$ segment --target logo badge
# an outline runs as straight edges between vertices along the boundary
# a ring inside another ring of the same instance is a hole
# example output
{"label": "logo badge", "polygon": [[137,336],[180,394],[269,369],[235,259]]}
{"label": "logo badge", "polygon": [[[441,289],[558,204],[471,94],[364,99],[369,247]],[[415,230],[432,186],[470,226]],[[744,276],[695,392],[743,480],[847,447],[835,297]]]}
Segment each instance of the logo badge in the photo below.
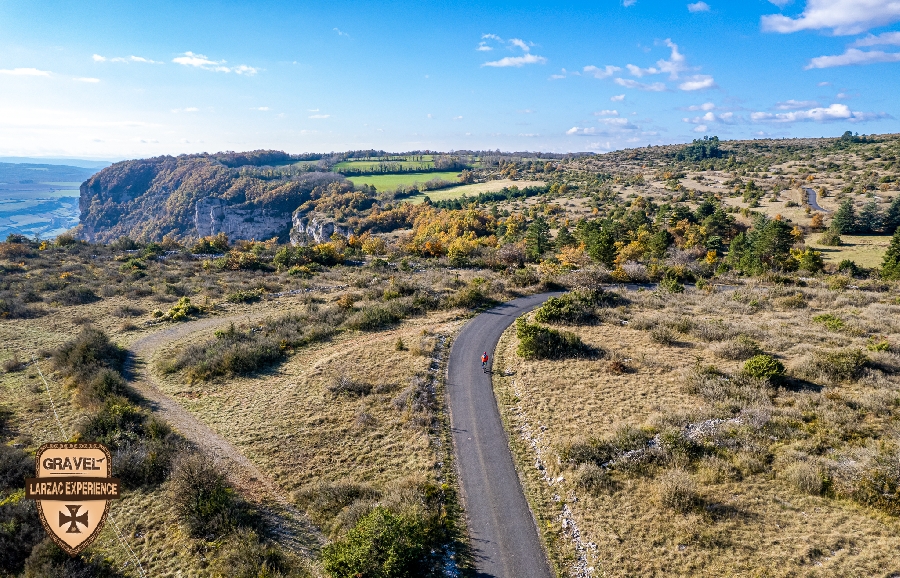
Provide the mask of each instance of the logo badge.
{"label": "logo badge", "polygon": [[111,457],[108,448],[98,443],[49,443],[41,446],[36,455],[36,478],[26,478],[26,498],[35,500],[42,524],[49,535],[65,551],[74,556],[92,543],[104,525],[108,513],[110,500],[119,498],[120,480],[111,477]]}

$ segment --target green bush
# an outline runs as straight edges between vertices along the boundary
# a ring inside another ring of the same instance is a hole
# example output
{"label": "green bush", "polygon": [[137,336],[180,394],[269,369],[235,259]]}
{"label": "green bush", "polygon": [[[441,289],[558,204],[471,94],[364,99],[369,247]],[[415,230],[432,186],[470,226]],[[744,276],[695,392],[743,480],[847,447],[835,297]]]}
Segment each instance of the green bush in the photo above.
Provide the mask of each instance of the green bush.
{"label": "green bush", "polygon": [[519,341],[517,352],[519,356],[528,359],[559,359],[583,357],[588,357],[595,353],[592,349],[582,342],[578,336],[569,332],[562,332],[536,324],[528,323],[524,316],[516,319],[516,334]]}
{"label": "green bush", "polygon": [[813,317],[814,322],[823,324],[828,329],[832,331],[838,331],[844,328],[845,324],[841,319],[831,314],[821,314]]}
{"label": "green bush", "polygon": [[267,541],[262,543],[255,531],[247,529],[239,529],[217,543],[211,558],[210,571],[215,578],[279,578],[289,576],[308,576],[308,573],[299,570],[300,563],[284,553],[278,545]]}
{"label": "green bush", "polygon": [[367,331],[377,330],[398,323],[403,317],[393,304],[372,304],[364,306],[351,315],[345,322],[345,326],[349,329]]}
{"label": "green bush", "polygon": [[675,277],[665,276],[659,283],[659,288],[672,293],[683,293],[685,289],[683,285]]}
{"label": "green bush", "polygon": [[174,321],[183,321],[195,316],[201,312],[200,308],[192,304],[188,297],[181,297],[170,309],[164,316],[167,319]]}
{"label": "green bush", "polygon": [[595,291],[574,291],[558,297],[551,297],[535,312],[535,320],[540,323],[553,323],[579,325],[591,323],[597,320],[595,308],[613,300],[601,290]]}
{"label": "green bush", "polygon": [[830,382],[852,381],[858,378],[869,361],[868,357],[859,348],[854,350],[832,351],[821,351],[814,354],[812,359],[804,371],[810,378],[823,378]]}
{"label": "green bush", "polygon": [[263,293],[261,289],[254,289],[252,290],[239,290],[233,293],[229,294],[226,298],[227,301],[233,303],[252,303],[260,300]]}
{"label": "green bush", "polygon": [[593,439],[570,443],[563,447],[560,452],[561,460],[577,465],[590,463],[604,467],[627,452],[647,448],[649,441],[655,436],[651,430],[640,429],[632,426],[625,426],[618,429],[611,437],[604,439]]}
{"label": "green bush", "polygon": [[[38,516],[34,501],[24,499],[24,490],[20,490],[5,498],[4,493],[0,493],[0,575],[16,575],[22,570],[26,560],[35,546],[44,538],[45,534]],[[29,459],[29,466],[28,476],[34,476],[34,466],[33,461]],[[18,481],[17,486],[24,487],[24,477]],[[4,476],[1,469],[0,476]]]}
{"label": "green bush", "polygon": [[100,299],[92,289],[82,286],[70,286],[57,293],[54,298],[54,300],[64,305],[76,305],[92,303]]}
{"label": "green bush", "polygon": [[428,576],[437,573],[437,562],[432,543],[431,529],[424,521],[415,516],[395,514],[386,508],[378,506],[365,516],[350,530],[345,538],[323,547],[322,556],[324,568],[333,578],[414,578]]}
{"label": "green bush", "polygon": [[769,355],[762,354],[753,357],[746,361],[742,369],[743,373],[753,378],[760,379],[776,379],[784,375],[785,367],[781,362]]}
{"label": "green bush", "polygon": [[111,342],[108,336],[101,330],[87,326],[78,336],[59,347],[53,354],[53,361],[54,367],[66,376],[86,381],[94,376],[94,374],[105,368],[121,373],[127,356],[126,350]]}
{"label": "green bush", "polygon": [[50,538],[46,538],[35,546],[25,563],[24,578],[113,578],[121,575],[112,568],[110,562],[100,555],[89,551],[73,557],[61,549]]}

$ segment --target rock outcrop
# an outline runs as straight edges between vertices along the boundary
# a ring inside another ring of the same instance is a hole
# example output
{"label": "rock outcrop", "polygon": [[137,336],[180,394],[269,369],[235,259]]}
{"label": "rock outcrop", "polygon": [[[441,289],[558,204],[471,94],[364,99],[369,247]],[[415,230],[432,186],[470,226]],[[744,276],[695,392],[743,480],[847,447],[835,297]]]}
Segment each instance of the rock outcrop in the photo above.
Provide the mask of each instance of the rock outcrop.
{"label": "rock outcrop", "polygon": [[289,216],[285,213],[245,204],[241,205],[229,205],[224,199],[210,198],[197,200],[195,205],[194,226],[198,237],[215,235],[219,233],[225,233],[229,239],[248,239],[263,240],[283,236],[292,223]]}
{"label": "rock outcrop", "polygon": [[292,227],[290,233],[291,243],[296,246],[316,244],[329,241],[332,235],[336,233],[348,238],[353,231],[348,227],[340,225],[320,214],[312,212],[306,213],[299,211],[295,211],[292,218]]}

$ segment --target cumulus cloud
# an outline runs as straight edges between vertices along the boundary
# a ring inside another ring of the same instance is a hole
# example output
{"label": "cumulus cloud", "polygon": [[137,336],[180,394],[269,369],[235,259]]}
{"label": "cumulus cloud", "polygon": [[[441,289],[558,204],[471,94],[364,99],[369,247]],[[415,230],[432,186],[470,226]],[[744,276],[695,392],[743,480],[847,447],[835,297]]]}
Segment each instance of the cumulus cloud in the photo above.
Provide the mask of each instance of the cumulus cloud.
{"label": "cumulus cloud", "polygon": [[641,83],[631,79],[615,78],[614,82],[619,85],[628,88],[654,92],[660,92],[667,90],[666,84],[659,82],[649,84]]}
{"label": "cumulus cloud", "polygon": [[840,121],[851,122],[858,122],[889,117],[884,113],[872,113],[853,111],[845,104],[833,104],[828,107],[817,107],[807,110],[803,110],[781,113],[755,112],[751,113],[750,117],[752,121],[757,122],[782,123],[782,124],[807,121],[820,122]]}
{"label": "cumulus cloud", "polygon": [[489,39],[501,42],[503,41],[502,38],[497,35],[493,34],[483,34],[481,38],[484,40],[485,39]]}
{"label": "cumulus cloud", "polygon": [[613,118],[601,118],[597,121],[605,125],[623,130],[638,130],[639,127],[635,125],[625,118]]}
{"label": "cumulus cloud", "polygon": [[521,67],[527,64],[543,64],[547,62],[547,59],[543,57],[528,53],[522,56],[514,57],[505,57],[499,60],[486,62],[482,64],[482,66],[493,67]]}
{"label": "cumulus cloud", "polygon": [[198,54],[188,51],[182,55],[173,59],[172,62],[186,66],[204,69],[212,71],[229,73],[233,72],[242,75],[255,75],[259,69],[246,65],[239,65],[234,67],[226,66],[226,60],[217,61],[213,60],[202,54]]}
{"label": "cumulus cloud", "polygon": [[52,74],[48,71],[45,71],[34,68],[15,68],[13,69],[0,69],[0,75],[23,76],[49,76]]}
{"label": "cumulus cloud", "polygon": [[483,41],[479,43],[479,44],[476,48],[477,51],[490,51],[494,49]]}
{"label": "cumulus cloud", "polygon": [[622,95],[615,95],[610,98],[610,101],[615,102],[620,102],[625,100],[625,94],[620,94]]}
{"label": "cumulus cloud", "polygon": [[849,35],[861,33],[872,28],[887,25],[900,20],[900,3],[896,0],[808,0],[805,9],[799,17],[793,18],[779,14],[761,16],[762,31],[784,33],[791,33],[803,30],[831,29],[834,35]]}
{"label": "cumulus cloud", "polygon": [[679,85],[679,89],[683,91],[691,91],[702,90],[715,87],[715,82],[713,77],[708,75],[694,75],[687,79]]}
{"label": "cumulus cloud", "polygon": [[73,81],[88,83],[99,83],[101,79],[89,77],[77,77],[72,79],[75,80]]}
{"label": "cumulus cloud", "polygon": [[861,65],[890,62],[900,62],[900,52],[868,51],[863,51],[856,48],[848,48],[843,54],[837,55],[823,56],[812,58],[804,69],[818,69],[854,65]]}
{"label": "cumulus cloud", "polygon": [[619,116],[619,112],[616,110],[602,110],[594,113],[595,116],[614,117],[615,117]]}
{"label": "cumulus cloud", "polygon": [[900,46],[900,32],[888,32],[878,35],[869,35],[854,42],[852,46],[861,47],[866,47],[886,45],[893,45]]}
{"label": "cumulus cloud", "polygon": [[691,13],[706,12],[710,11],[710,6],[706,2],[701,1],[689,4],[686,6]]}
{"label": "cumulus cloud", "polygon": [[692,111],[710,111],[716,108],[715,104],[711,102],[707,102],[700,105],[693,105],[688,107],[687,110]]}
{"label": "cumulus cloud", "polygon": [[510,44],[519,48],[524,52],[530,52],[530,46],[526,42],[522,40],[517,38],[509,39],[509,44]]}
{"label": "cumulus cloud", "polygon": [[696,125],[698,126],[694,127],[693,131],[699,133],[703,133],[707,131],[708,127],[705,125]]}
{"label": "cumulus cloud", "polygon": [[588,65],[583,68],[583,72],[599,79],[608,78],[617,72],[621,71],[621,68],[611,65],[607,65],[601,68],[593,65]]}

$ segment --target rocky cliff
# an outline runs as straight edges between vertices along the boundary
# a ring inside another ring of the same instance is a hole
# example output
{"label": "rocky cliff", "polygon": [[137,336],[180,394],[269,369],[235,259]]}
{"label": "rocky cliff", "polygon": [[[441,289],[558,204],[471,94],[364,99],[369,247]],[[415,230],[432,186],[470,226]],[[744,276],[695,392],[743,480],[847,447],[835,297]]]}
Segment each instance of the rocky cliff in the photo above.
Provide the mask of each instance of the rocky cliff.
{"label": "rocky cliff", "polygon": [[291,217],[296,208],[323,193],[328,184],[343,180],[341,175],[324,172],[298,172],[291,170],[292,157],[279,151],[255,151],[248,153],[233,153],[169,156],[120,162],[104,169],[82,184],[80,195],[80,237],[93,242],[107,242],[126,234],[136,239],[159,240],[167,234],[177,238],[198,237],[224,232],[232,239],[266,239],[278,236],[286,239],[292,224]]}
{"label": "rocky cliff", "polygon": [[308,245],[326,242],[336,233],[348,238],[352,232],[350,227],[337,224],[332,220],[319,213],[305,213],[299,210],[294,212],[292,219],[292,227],[290,233],[290,240],[293,245]]}

